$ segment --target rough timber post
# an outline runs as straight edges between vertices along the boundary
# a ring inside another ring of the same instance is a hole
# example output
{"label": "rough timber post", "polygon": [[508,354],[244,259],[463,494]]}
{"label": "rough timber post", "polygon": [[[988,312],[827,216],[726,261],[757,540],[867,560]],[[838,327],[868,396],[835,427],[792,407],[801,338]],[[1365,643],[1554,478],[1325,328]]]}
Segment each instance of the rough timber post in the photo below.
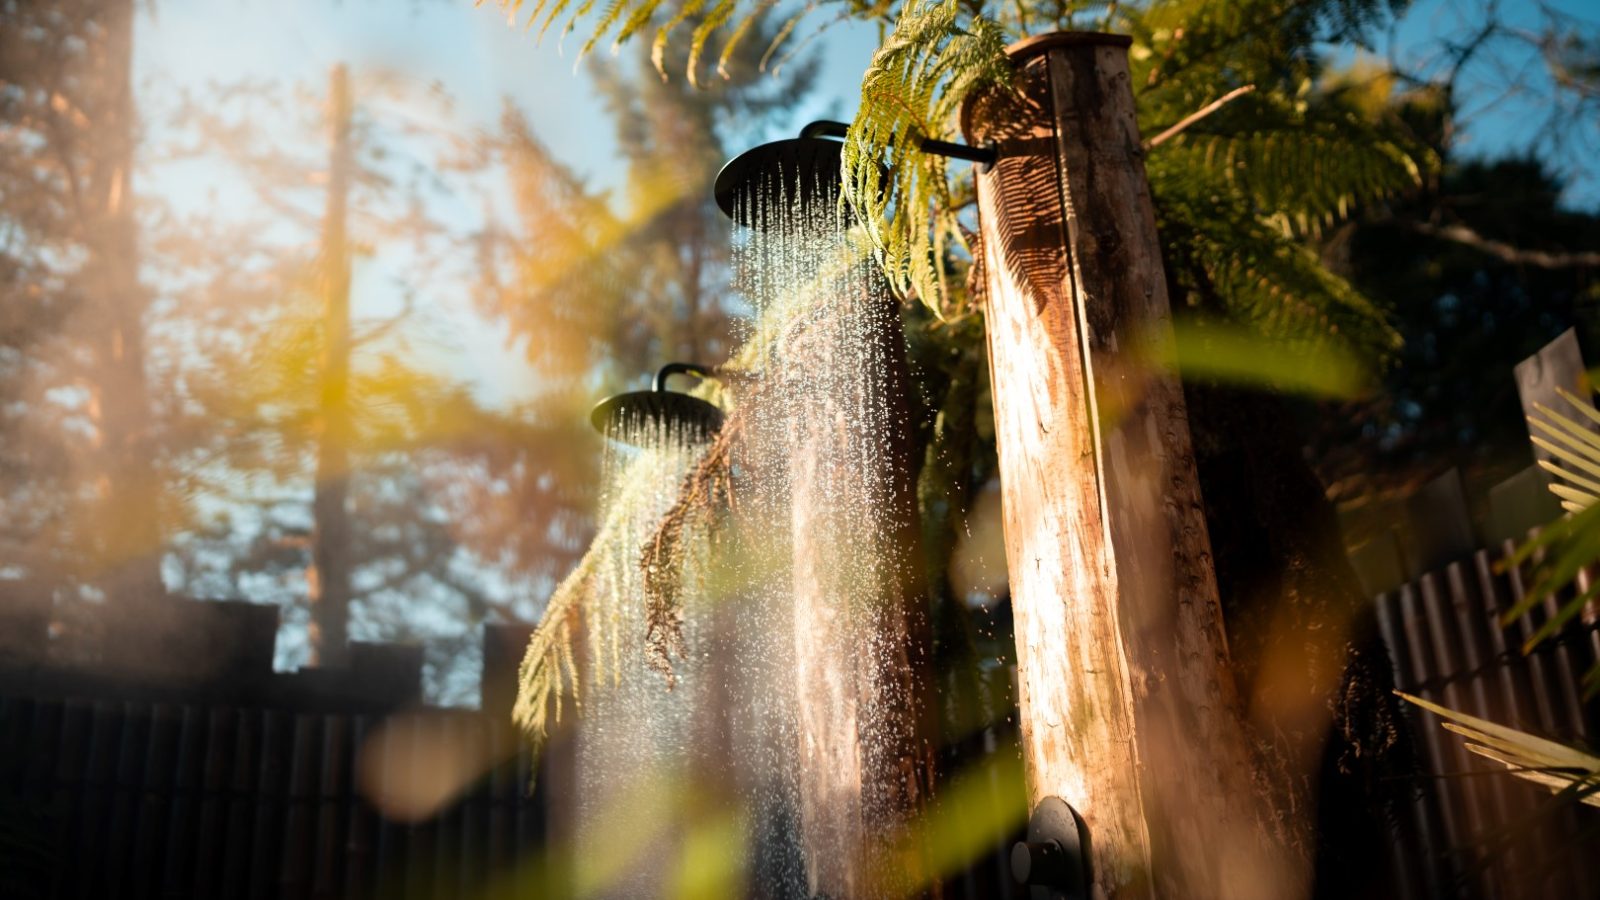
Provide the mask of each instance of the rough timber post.
{"label": "rough timber post", "polygon": [[1168,298],[1130,84],[1126,36],[1059,32],[1023,41],[1009,50],[1019,75],[1020,99],[993,94],[974,99],[962,113],[969,141],[997,143],[1001,160],[977,178],[983,274],[1006,538],[1018,655],[1022,737],[1031,804],[1059,795],[1083,815],[1090,829],[1095,897],[1292,897],[1305,893],[1303,855],[1279,836],[1296,830],[1271,812],[1269,781],[1254,764],[1232,677],[1181,386],[1175,376],[1152,365],[1172,339]]}

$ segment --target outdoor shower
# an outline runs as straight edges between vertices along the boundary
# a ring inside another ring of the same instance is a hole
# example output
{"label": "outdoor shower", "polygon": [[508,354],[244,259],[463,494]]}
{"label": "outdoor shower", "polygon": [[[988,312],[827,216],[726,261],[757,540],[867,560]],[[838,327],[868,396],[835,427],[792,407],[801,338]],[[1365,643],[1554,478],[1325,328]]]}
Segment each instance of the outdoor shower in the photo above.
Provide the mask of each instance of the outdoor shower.
{"label": "outdoor shower", "polygon": [[[740,225],[764,230],[768,225],[753,214],[761,204],[739,204],[738,197],[764,197],[769,201],[789,202],[799,198],[836,199],[842,185],[841,169],[843,142],[827,138],[843,138],[850,127],[844,122],[821,120],[806,125],[797,138],[780,140],[759,145],[739,155],[725,165],[714,181],[714,195],[719,208]],[[923,152],[973,162],[984,168],[994,163],[999,155],[993,146],[975,147],[926,138],[918,145]]]}
{"label": "outdoor shower", "polygon": [[603,435],[628,443],[634,443],[632,437],[643,427],[678,433],[691,442],[702,442],[709,439],[723,426],[724,414],[717,406],[696,397],[666,388],[668,380],[672,375],[687,375],[700,379],[712,378],[712,368],[691,363],[673,362],[665,365],[656,373],[650,390],[627,392],[605,398],[594,407],[590,417],[593,427]]}

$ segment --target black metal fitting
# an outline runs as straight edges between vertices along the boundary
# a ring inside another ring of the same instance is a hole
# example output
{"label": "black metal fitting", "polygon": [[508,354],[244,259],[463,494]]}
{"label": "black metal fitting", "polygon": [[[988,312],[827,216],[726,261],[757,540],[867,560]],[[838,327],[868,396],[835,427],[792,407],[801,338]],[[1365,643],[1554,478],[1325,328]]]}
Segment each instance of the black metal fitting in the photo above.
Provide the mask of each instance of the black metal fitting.
{"label": "black metal fitting", "polygon": [[[985,169],[998,159],[998,150],[992,145],[976,147],[933,139],[925,139],[917,146],[924,152],[974,163]],[[841,139],[847,135],[849,127],[848,123],[830,120],[819,120],[806,125],[800,132],[800,138],[836,137]]]}
{"label": "black metal fitting", "polygon": [[1088,900],[1092,883],[1088,826],[1082,817],[1059,797],[1047,797],[1038,804],[1029,820],[1027,840],[1014,844],[1011,853],[1012,874],[1016,881],[1030,888],[1032,900]]}

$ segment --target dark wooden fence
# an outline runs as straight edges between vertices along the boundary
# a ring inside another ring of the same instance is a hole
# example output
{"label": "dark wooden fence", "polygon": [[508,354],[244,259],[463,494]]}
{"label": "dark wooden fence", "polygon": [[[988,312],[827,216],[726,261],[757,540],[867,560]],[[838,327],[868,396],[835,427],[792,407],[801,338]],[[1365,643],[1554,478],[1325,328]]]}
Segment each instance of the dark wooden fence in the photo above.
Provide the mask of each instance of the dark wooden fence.
{"label": "dark wooden fence", "polygon": [[[516,896],[552,896],[560,872],[544,863],[562,778],[542,778],[532,793],[534,757],[512,733],[508,712],[526,627],[489,626],[484,639],[483,705],[489,712],[419,709],[421,652],[410,646],[354,643],[347,669],[271,672],[277,610],[238,603],[197,603],[167,597],[151,633],[118,635],[128,653],[111,646],[89,665],[51,659],[44,606],[25,597],[0,598],[0,828],[0,898],[148,898],[210,900],[237,898],[471,898],[514,887]],[[431,816],[388,815],[380,807],[395,788],[428,783],[467,764],[473,776]],[[381,743],[398,758],[373,759],[372,734],[403,722],[417,740]],[[429,747],[461,750],[452,760],[425,751]]]}
{"label": "dark wooden fence", "polygon": [[[1520,645],[1555,612],[1556,599],[1541,604],[1504,630],[1498,619],[1522,598],[1527,571],[1498,572],[1496,565],[1512,545],[1481,551],[1438,568],[1377,597],[1378,623],[1391,654],[1397,688],[1461,712],[1566,742],[1592,743],[1597,724],[1597,704],[1583,702],[1578,681],[1600,652],[1600,638],[1593,617],[1581,617],[1525,656]],[[1508,774],[1504,766],[1467,751],[1464,739],[1445,730],[1437,716],[1412,707],[1412,724],[1425,770],[1410,815],[1400,824],[1406,897],[1600,897],[1600,809],[1553,803],[1550,791]]]}
{"label": "dark wooden fence", "polygon": [[[236,651],[253,645],[236,633],[222,670],[208,663],[205,684],[186,682],[170,659],[157,680],[0,666],[0,898],[31,898],[442,898],[567,896],[560,852],[572,805],[571,753],[551,752],[532,792],[534,758],[511,734],[507,713],[526,628],[491,628],[485,637],[483,712],[416,709],[418,655],[408,648],[359,647],[347,673],[271,674],[269,654]],[[1496,572],[1501,549],[1463,553],[1378,595],[1375,608],[1400,688],[1470,714],[1562,740],[1591,743],[1600,731],[1600,709],[1579,695],[1579,677],[1600,655],[1600,632],[1593,617],[1576,620],[1528,656],[1519,647],[1552,613],[1552,600],[1503,630],[1497,618],[1523,595],[1525,571]],[[1600,897],[1597,810],[1550,806],[1550,793],[1471,753],[1429,713],[1411,711],[1424,767],[1411,809],[1395,826],[1404,898]],[[468,747],[484,774],[434,814],[410,822],[379,809],[390,789],[429,781],[445,763],[419,752],[380,767],[396,784],[360,783],[361,753],[376,729],[401,721],[414,735],[412,746]],[[985,690],[993,724],[946,748],[943,767],[952,773],[986,757],[1017,753],[1008,680],[1001,669]],[[947,899],[1026,897],[1010,878],[1007,853],[1016,835],[980,835],[987,847],[943,885]],[[213,630],[271,635],[257,609],[204,609]],[[1015,786],[995,781],[988,799],[998,807],[1022,803]]]}
{"label": "dark wooden fence", "polygon": [[[511,876],[518,861],[536,859],[548,832],[544,798],[529,792],[531,757],[518,746],[462,798],[422,822],[406,823],[383,815],[356,786],[358,755],[379,716],[161,703],[0,698],[0,752],[5,754],[12,821],[34,830],[28,849],[40,875],[28,892],[41,897],[124,898],[205,898],[470,897],[482,895],[492,878]],[[477,713],[441,713],[415,719],[416,727],[456,731],[459,738],[485,746],[512,745],[506,724]],[[432,772],[407,773],[425,780]]]}

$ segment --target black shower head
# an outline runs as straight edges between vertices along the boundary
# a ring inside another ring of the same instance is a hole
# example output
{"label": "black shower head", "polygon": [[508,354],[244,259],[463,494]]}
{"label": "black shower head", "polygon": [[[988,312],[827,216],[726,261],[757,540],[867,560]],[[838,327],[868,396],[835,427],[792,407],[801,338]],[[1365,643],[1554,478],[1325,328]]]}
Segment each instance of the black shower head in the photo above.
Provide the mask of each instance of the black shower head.
{"label": "black shower head", "polygon": [[[850,126],[843,122],[821,120],[805,125],[797,139],[782,140],[760,145],[736,157],[725,165],[714,182],[715,200],[724,213],[741,225],[762,230],[766,222],[754,221],[754,207],[788,205],[798,198],[801,203],[836,203],[842,187],[842,142],[825,139],[846,137]],[[997,160],[999,154],[993,145],[975,147],[924,138],[918,145],[922,152],[973,162],[983,171]],[[767,204],[751,203],[758,198],[766,198]],[[880,163],[879,170],[886,177],[887,172]],[[741,209],[740,196],[747,198]]]}
{"label": "black shower head", "polygon": [[710,377],[710,369],[686,363],[669,363],[657,373],[651,390],[628,392],[608,397],[596,405],[591,414],[591,423],[602,435],[624,441],[630,430],[626,425],[661,424],[692,442],[702,442],[710,439],[722,427],[724,413],[713,404],[684,393],[667,390],[666,381],[673,374],[687,374],[702,378]]}
{"label": "black shower head", "polygon": [[[788,205],[798,199],[802,203],[836,203],[842,186],[841,167],[842,142],[815,137],[801,137],[763,144],[744,152],[727,163],[719,173],[714,183],[714,198],[723,212],[742,226],[761,228],[764,224],[753,220],[753,212],[761,206]],[[753,202],[764,197],[768,204]]]}

